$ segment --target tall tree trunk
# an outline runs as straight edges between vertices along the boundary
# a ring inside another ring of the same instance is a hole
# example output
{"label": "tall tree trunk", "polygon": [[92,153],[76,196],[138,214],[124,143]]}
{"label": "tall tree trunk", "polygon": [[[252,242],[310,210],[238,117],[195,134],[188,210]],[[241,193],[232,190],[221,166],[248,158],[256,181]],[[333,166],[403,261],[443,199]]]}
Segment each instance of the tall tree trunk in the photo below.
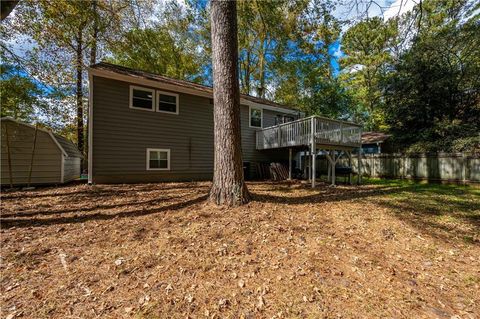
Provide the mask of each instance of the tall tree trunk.
{"label": "tall tree trunk", "polygon": [[84,150],[84,136],[83,113],[83,103],[82,80],[82,68],[83,70],[82,61],[82,56],[83,34],[83,28],[79,28],[79,31],[77,35],[76,61],[76,93],[77,115],[77,142],[79,151],[83,154]]}
{"label": "tall tree trunk", "polygon": [[265,98],[265,73],[266,53],[265,40],[263,40],[261,44],[262,49],[261,50],[259,54],[259,79],[258,96],[262,98]]}
{"label": "tall tree trunk", "polygon": [[[96,64],[98,39],[99,29],[98,24],[99,20],[97,4],[97,0],[93,0],[92,3],[93,18],[94,18],[93,22],[92,35],[92,41],[90,53],[90,65]],[[85,142],[86,142],[85,149],[89,150],[89,129],[88,129],[91,124],[91,120],[89,116],[87,116],[87,126]],[[90,102],[93,99],[89,99],[87,105],[87,109],[86,111],[88,115],[91,107]],[[93,94],[89,90],[88,95]],[[85,163],[84,164],[86,167]]]}
{"label": "tall tree trunk", "polygon": [[213,72],[214,112],[214,170],[213,183],[210,193],[210,200],[218,205],[238,206],[249,201],[250,196],[244,181],[241,147],[240,114],[238,68],[237,18],[236,13],[236,1],[230,1],[212,0],[211,5],[212,58]]}
{"label": "tall tree trunk", "polygon": [[90,56],[90,65],[92,65],[96,63],[97,51],[97,43],[99,30],[98,25],[98,19],[97,0],[93,0],[92,3],[93,18],[94,18],[93,22],[92,37],[92,42]]}
{"label": "tall tree trunk", "polygon": [[245,72],[245,86],[246,94],[250,95],[250,86],[251,68],[250,70],[251,64],[251,55],[250,50],[247,50],[247,56]]}

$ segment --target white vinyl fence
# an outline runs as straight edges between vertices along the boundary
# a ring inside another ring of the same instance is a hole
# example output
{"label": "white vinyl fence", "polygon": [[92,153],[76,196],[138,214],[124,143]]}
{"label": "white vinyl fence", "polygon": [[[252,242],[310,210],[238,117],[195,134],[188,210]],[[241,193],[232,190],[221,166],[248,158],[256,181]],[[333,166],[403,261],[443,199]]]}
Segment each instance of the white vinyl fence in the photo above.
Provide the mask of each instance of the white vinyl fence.
{"label": "white vinyl fence", "polygon": [[[372,154],[362,155],[362,175],[372,177],[403,178],[436,181],[443,181],[469,183],[480,183],[480,156],[476,155],[470,155],[459,153],[436,153],[434,154]],[[352,169],[356,174],[358,171],[358,155],[352,155]],[[348,159],[341,158],[340,165],[348,165]],[[326,159],[322,159],[321,162],[326,161]]]}

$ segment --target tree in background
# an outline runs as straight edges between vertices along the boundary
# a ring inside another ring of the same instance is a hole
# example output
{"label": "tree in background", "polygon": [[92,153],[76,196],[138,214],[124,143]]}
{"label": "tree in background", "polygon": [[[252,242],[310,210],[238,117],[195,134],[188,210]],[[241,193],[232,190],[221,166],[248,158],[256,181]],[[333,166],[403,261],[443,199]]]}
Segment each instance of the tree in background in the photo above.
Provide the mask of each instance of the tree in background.
{"label": "tree in background", "polygon": [[10,65],[2,64],[0,67],[0,84],[1,108],[1,117],[7,116],[16,119],[28,122],[32,121],[32,116],[35,112],[35,109],[43,104],[38,97],[43,93],[36,82],[21,73],[21,72]]}
{"label": "tree in background", "polygon": [[193,17],[184,9],[175,3],[169,2],[166,6],[162,13],[162,19],[151,26],[143,28],[136,28],[126,31],[118,41],[113,42],[108,46],[112,56],[106,60],[114,63],[133,68],[147,71],[179,79],[183,79],[198,82],[203,82],[204,77],[201,71],[202,67],[207,61],[208,57],[200,53],[196,40],[196,34],[191,29],[193,22]]}
{"label": "tree in background", "polygon": [[350,119],[351,99],[343,84],[338,78],[332,63],[337,57],[342,23],[331,14],[335,7],[331,2],[319,1],[313,1],[300,15],[297,28],[288,43],[283,55],[273,61],[273,69],[277,70],[273,86],[275,86],[275,100],[288,105],[295,105],[309,115],[317,114],[337,118]]}
{"label": "tree in background", "polygon": [[393,57],[390,49],[394,44],[396,39],[397,29],[396,24],[394,20],[385,22],[379,17],[364,20],[349,28],[342,39],[342,47],[346,56],[342,58],[341,62],[344,69],[341,78],[351,93],[356,103],[355,120],[364,122],[366,130],[386,130],[383,109],[384,100],[381,84],[391,62],[393,62]]}
{"label": "tree in background", "polygon": [[309,1],[290,1],[286,0],[274,1],[243,0],[238,2],[239,36],[239,66],[241,89],[242,93],[251,95],[256,94],[259,98],[272,97],[273,91],[268,92],[268,87],[272,82],[276,75],[277,71],[275,61],[284,56],[288,50],[288,43],[293,37],[294,33],[297,29],[299,19],[301,14],[307,7]]}
{"label": "tree in background", "polygon": [[210,200],[218,205],[236,206],[248,202],[250,196],[244,180],[242,158],[240,124],[240,104],[238,70],[238,51],[236,3],[231,1],[212,0],[211,5],[212,59],[213,71],[214,121],[214,170],[213,183],[210,192]]}
{"label": "tree in background", "polygon": [[469,8],[466,1],[447,3],[440,1],[425,1],[422,7],[422,16],[411,14],[404,23],[408,23],[408,19],[414,19],[417,31],[410,47],[400,55],[384,83],[386,106],[386,120],[399,145],[412,151],[459,151],[480,150],[480,59],[480,25],[477,18],[467,19]]}

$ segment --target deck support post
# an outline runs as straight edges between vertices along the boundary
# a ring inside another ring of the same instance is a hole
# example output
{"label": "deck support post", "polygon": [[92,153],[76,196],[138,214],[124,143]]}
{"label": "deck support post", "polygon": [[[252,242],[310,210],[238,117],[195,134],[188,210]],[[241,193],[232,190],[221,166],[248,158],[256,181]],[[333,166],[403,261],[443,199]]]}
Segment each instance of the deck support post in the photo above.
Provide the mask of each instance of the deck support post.
{"label": "deck support post", "polygon": [[312,163],[311,168],[311,178],[312,188],[315,188],[316,178],[316,157],[317,153],[316,150],[315,129],[315,117],[311,117],[311,151],[312,155],[311,159]]}
{"label": "deck support post", "polygon": [[288,180],[291,180],[292,178],[292,148],[289,148],[289,171]]}
{"label": "deck support post", "polygon": [[327,159],[327,182],[330,182],[331,178],[331,166],[329,156],[330,151],[328,150],[326,155]]}
{"label": "deck support post", "polygon": [[362,182],[362,163],[361,159],[362,153],[362,149],[360,146],[358,153],[358,176],[357,183],[359,186]]}
{"label": "deck support post", "polygon": [[309,150],[308,150],[304,152],[304,172],[306,173],[304,173],[307,180],[310,181],[310,154]]}
{"label": "deck support post", "polygon": [[312,146],[311,157],[311,164],[312,162],[311,169],[311,178],[312,188],[315,188],[316,182],[316,146],[313,142]]}
{"label": "deck support post", "polygon": [[333,150],[332,153],[332,157],[333,161],[332,166],[332,184],[330,185],[335,186],[336,181],[335,168],[337,159],[336,158],[335,150]]}
{"label": "deck support post", "polygon": [[329,171],[332,173],[328,175],[332,176],[331,177],[331,185],[334,186],[335,184],[335,169],[336,163],[338,159],[335,155],[335,151],[336,150],[328,151],[328,152],[326,156],[328,161]]}
{"label": "deck support post", "polygon": [[[352,158],[351,151],[346,151],[346,153],[348,157],[349,167],[351,171],[352,165]],[[348,179],[349,179],[349,184],[352,185],[352,172],[350,171]]]}

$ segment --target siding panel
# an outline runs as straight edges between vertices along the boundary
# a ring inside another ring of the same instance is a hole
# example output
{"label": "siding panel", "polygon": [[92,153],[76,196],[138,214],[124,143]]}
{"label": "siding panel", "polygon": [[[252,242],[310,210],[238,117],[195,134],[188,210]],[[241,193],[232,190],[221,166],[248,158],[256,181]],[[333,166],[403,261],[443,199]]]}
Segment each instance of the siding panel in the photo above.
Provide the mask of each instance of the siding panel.
{"label": "siding panel", "polygon": [[64,181],[65,183],[70,181],[75,180],[80,178],[81,168],[81,159],[77,157],[66,157],[64,161]]}
{"label": "siding panel", "polygon": [[[10,182],[7,155],[6,128],[8,128],[12,167],[13,183],[18,185],[27,183],[30,166],[32,148],[35,129],[10,121],[2,121],[1,148],[1,185],[8,185]],[[37,138],[32,171],[32,184],[60,183],[61,175],[61,152],[48,133],[39,130],[37,133]]]}

